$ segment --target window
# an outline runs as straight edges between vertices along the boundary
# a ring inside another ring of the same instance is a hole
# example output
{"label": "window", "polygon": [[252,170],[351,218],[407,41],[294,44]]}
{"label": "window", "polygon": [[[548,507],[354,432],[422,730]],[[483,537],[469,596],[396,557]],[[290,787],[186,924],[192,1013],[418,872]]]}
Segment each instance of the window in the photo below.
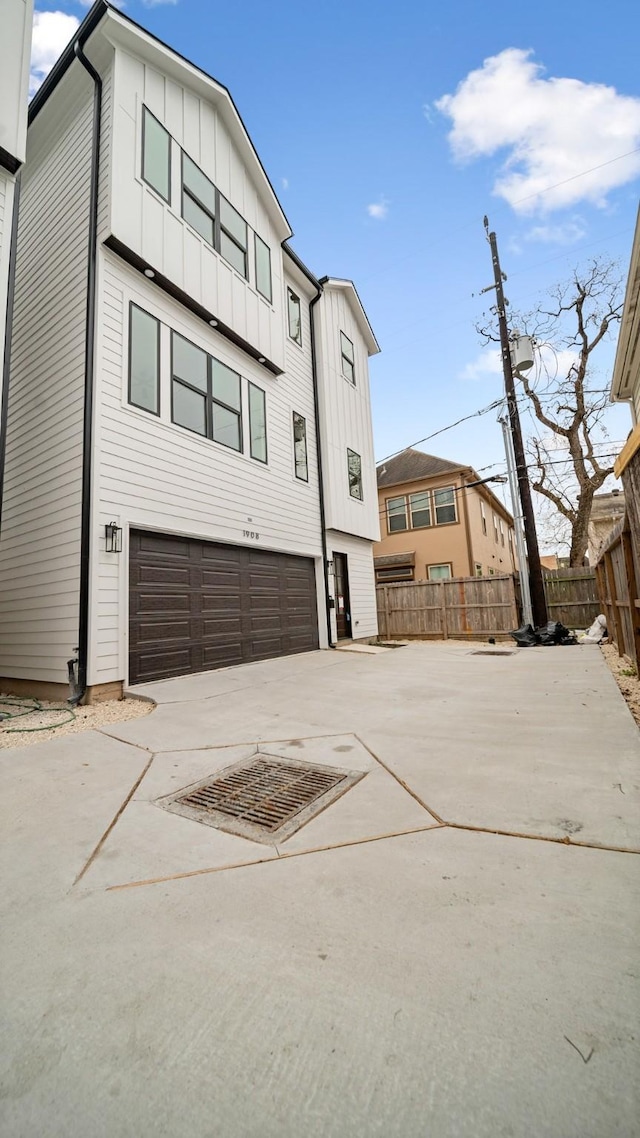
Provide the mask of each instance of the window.
{"label": "window", "polygon": [[299,297],[289,288],[287,289],[288,307],[288,336],[301,346],[302,344],[301,319],[301,306]]}
{"label": "window", "polygon": [[142,143],[142,179],[168,202],[170,201],[171,163],[171,137],[159,121],[143,106]]}
{"label": "window", "polygon": [[413,566],[400,566],[396,567],[392,567],[376,569],[376,582],[381,584],[406,580],[413,580],[414,576],[414,571]]}
{"label": "window", "polygon": [[266,402],[265,392],[249,381],[249,418],[250,452],[251,457],[263,463],[267,462]]}
{"label": "window", "polygon": [[350,497],[363,500],[362,476],[361,457],[356,453],[347,448],[349,488]]}
{"label": "window", "polygon": [[341,331],[340,333],[341,351],[341,365],[342,375],[352,383],[355,387],[354,347],[351,340]]}
{"label": "window", "polygon": [[481,499],[480,503],[482,530],[484,536],[487,536],[487,522],[484,504]]}
{"label": "window", "polygon": [[488,571],[489,575],[495,575],[495,570],[493,567],[489,567]]}
{"label": "window", "polygon": [[501,519],[499,523],[500,529],[500,534],[501,544],[504,548],[505,544],[505,537],[504,526],[502,521]]}
{"label": "window", "polygon": [[[172,422],[238,451],[242,451],[241,377],[225,365],[174,332],[172,336]],[[266,430],[263,422],[264,446],[266,456]],[[256,409],[254,415],[260,416]]]}
{"label": "window", "polygon": [[[186,153],[182,152],[182,217],[243,276],[247,279],[247,265],[248,233],[247,224],[235,208],[224,198],[213,184]],[[269,300],[271,294],[270,259],[267,263],[269,283]],[[265,284],[264,275],[260,280]],[[265,246],[268,255],[270,250]]]}
{"label": "window", "polygon": [[306,422],[305,418],[293,411],[293,429],[294,453],[295,477],[308,482],[308,462],[307,451]]}
{"label": "window", "polygon": [[495,513],[492,513],[494,533],[494,539],[497,544],[499,541],[498,525],[498,521]]}
{"label": "window", "polygon": [[387,516],[387,527],[389,533],[403,531],[408,529],[407,519],[406,500],[403,496],[386,500]]}
{"label": "window", "polygon": [[455,494],[453,488],[446,488],[448,489],[435,490],[434,495],[435,517],[437,525],[451,523],[457,521],[455,498]]}
{"label": "window", "polygon": [[431,526],[431,509],[430,496],[428,492],[413,493],[409,497],[411,516],[411,528],[421,528]]}
{"label": "window", "polygon": [[272,287],[271,268],[270,247],[256,234],[254,234],[255,244],[255,258],[256,288],[258,292],[270,302],[272,301]]}
{"label": "window", "polygon": [[452,568],[450,564],[427,565],[428,579],[434,581],[448,579],[452,578]]}
{"label": "window", "polygon": [[128,400],[133,405],[157,415],[160,411],[159,402],[160,325],[159,321],[132,303],[130,307],[129,366],[129,379]]}
{"label": "window", "polygon": [[242,276],[247,277],[247,224],[234,207],[223,197],[219,194],[220,208],[220,253]]}
{"label": "window", "polygon": [[478,577],[482,577],[483,575],[482,565],[478,563],[475,563],[474,568],[475,576]]}

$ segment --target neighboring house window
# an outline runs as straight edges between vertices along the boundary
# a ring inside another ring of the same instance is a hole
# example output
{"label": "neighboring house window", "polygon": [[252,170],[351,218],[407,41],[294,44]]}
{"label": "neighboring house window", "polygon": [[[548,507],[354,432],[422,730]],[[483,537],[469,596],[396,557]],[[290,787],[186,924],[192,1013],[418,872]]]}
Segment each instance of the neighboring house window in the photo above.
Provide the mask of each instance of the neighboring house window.
{"label": "neighboring house window", "polygon": [[216,188],[188,156],[183,151],[182,156],[182,216],[211,246],[215,246]]}
{"label": "neighboring house window", "polygon": [[412,566],[400,566],[396,567],[392,567],[376,569],[376,581],[380,584],[407,580],[412,581],[414,577],[414,570]]}
{"label": "neighboring house window", "polygon": [[270,302],[272,301],[272,289],[271,266],[270,247],[256,234],[254,234],[255,242],[255,260],[256,282],[257,291]]}
{"label": "neighboring house window", "polygon": [[238,451],[242,451],[241,380],[238,374],[175,332],[172,335],[172,422]]}
{"label": "neighboring house window", "polygon": [[341,330],[340,334],[341,352],[341,363],[342,375],[347,379],[355,386],[354,344]]}
{"label": "neighboring house window", "polygon": [[436,525],[445,524],[457,521],[455,494],[452,488],[434,491],[434,500]]}
{"label": "neighboring house window", "polygon": [[452,566],[449,564],[438,564],[426,566],[429,580],[434,581],[448,579],[452,578]]}
{"label": "neighboring house window", "polygon": [[386,501],[387,513],[387,526],[389,534],[390,533],[408,530],[407,520],[406,499],[403,497],[389,499]]}
{"label": "neighboring house window", "polygon": [[223,196],[219,194],[220,206],[220,253],[242,276],[247,277],[247,224],[238,212]]}
{"label": "neighboring house window", "polygon": [[307,448],[306,421],[304,417],[293,411],[293,430],[295,474],[296,478],[306,481],[308,481],[308,461]]}
{"label": "neighboring house window", "polygon": [[428,492],[422,492],[409,495],[409,499],[411,515],[411,526],[413,529],[427,527],[431,525],[431,511],[430,496]]}
{"label": "neighboring house window", "polygon": [[484,504],[481,499],[480,503],[482,530],[483,535],[487,537],[487,522]]}
{"label": "neighboring house window", "polygon": [[493,567],[489,567],[488,571],[489,575],[495,575],[495,570]]}
{"label": "neighboring house window", "polygon": [[502,521],[501,519],[499,524],[500,528],[500,532],[501,544],[504,548],[505,544],[505,539],[504,526]]}
{"label": "neighboring house window", "polygon": [[249,381],[249,418],[250,452],[251,457],[263,463],[267,462],[266,400],[265,392]]}
{"label": "neighboring house window", "polygon": [[302,342],[301,319],[301,305],[299,297],[289,288],[287,289],[288,307],[288,336],[301,346]]}
{"label": "neighboring house window", "polygon": [[493,519],[494,535],[494,539],[497,544],[499,540],[498,525],[498,521],[496,517],[495,513],[492,514]]}
{"label": "neighboring house window", "polygon": [[351,497],[361,500],[363,499],[362,474],[361,456],[347,448],[349,491]]}
{"label": "neighboring house window", "polygon": [[482,565],[479,563],[475,563],[474,569],[476,578],[477,577],[482,577],[483,575]]}
{"label": "neighboring house window", "polygon": [[147,108],[143,106],[142,145],[142,177],[165,201],[170,202],[171,164],[171,137],[166,130]]}
{"label": "neighboring house window", "polygon": [[129,361],[129,377],[128,400],[133,405],[157,415],[159,414],[160,386],[160,322],[135,304],[130,303]]}

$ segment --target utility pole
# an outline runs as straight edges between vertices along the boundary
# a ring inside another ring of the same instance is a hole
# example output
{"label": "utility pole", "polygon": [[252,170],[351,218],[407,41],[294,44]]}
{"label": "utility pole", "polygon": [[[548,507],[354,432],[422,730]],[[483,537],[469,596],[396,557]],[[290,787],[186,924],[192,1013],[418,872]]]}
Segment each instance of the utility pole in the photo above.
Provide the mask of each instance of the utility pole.
{"label": "utility pole", "polygon": [[515,543],[518,560],[523,619],[523,624],[533,624],[529,577],[527,570],[527,553],[524,538],[522,508],[520,503],[515,460],[513,452],[513,446],[509,424],[506,418],[501,414],[499,421],[502,427],[514,520]]}
{"label": "utility pole", "polygon": [[[529,578],[533,623],[539,627],[547,622],[547,610],[531,493],[528,476],[513,374],[509,336],[506,317],[506,307],[503,289],[503,275],[500,264],[495,231],[489,232],[488,219],[485,215],[484,224],[491,250],[493,265],[503,369],[511,436],[513,447],[528,557]],[[526,566],[521,566],[521,573],[526,572]]]}

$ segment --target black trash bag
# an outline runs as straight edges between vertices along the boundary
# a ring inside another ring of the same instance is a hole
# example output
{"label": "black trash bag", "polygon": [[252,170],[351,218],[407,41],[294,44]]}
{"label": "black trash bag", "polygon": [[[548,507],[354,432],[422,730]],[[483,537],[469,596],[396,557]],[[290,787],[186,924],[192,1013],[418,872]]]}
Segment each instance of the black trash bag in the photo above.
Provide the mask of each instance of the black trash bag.
{"label": "black trash bag", "polygon": [[540,642],[544,646],[549,646],[563,644],[570,644],[575,642],[575,638],[568,628],[565,627],[561,622],[550,620],[545,626],[535,630]]}
{"label": "black trash bag", "polygon": [[540,643],[538,637],[531,624],[526,624],[517,630],[509,633],[519,647],[524,647],[535,646]]}

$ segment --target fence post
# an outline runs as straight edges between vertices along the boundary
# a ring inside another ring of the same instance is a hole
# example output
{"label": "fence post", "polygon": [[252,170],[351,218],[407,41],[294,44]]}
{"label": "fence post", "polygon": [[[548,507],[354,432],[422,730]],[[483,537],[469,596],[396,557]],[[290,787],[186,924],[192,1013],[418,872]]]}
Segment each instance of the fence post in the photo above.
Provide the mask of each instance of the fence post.
{"label": "fence post", "polygon": [[389,635],[390,620],[389,617],[389,590],[387,585],[383,586],[384,614],[384,631],[383,636],[388,637]]}
{"label": "fence post", "polygon": [[624,655],[625,644],[621,616],[617,601],[617,594],[615,586],[615,578],[612,558],[610,552],[604,554],[605,570],[607,575],[612,613],[616,634],[616,640],[618,652],[620,656]]}
{"label": "fence post", "polygon": [[446,586],[444,580],[441,583],[441,627],[443,640],[448,640],[448,626],[446,600]]}
{"label": "fence post", "polygon": [[633,555],[629,533],[623,530],[621,538],[626,574],[630,617],[633,640],[633,645],[636,667],[640,666],[640,615],[636,603],[638,599],[638,592]]}

